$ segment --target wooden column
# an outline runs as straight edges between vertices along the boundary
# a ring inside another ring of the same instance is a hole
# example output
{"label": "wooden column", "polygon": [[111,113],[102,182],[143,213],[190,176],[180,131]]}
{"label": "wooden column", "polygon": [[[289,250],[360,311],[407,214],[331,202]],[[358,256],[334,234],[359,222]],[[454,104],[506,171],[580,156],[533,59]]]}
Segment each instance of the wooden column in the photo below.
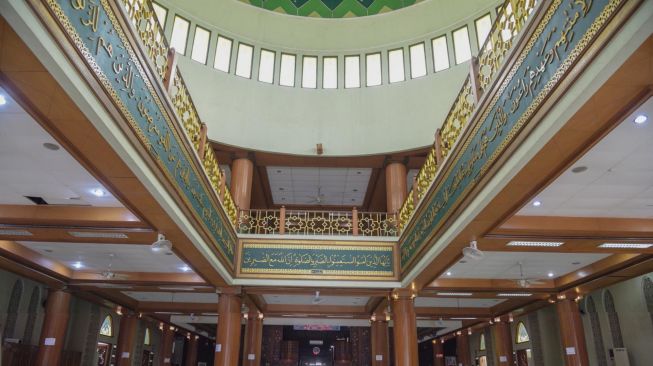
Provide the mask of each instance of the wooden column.
{"label": "wooden column", "polygon": [[195,335],[191,335],[191,337],[188,341],[184,366],[196,366],[197,364],[198,345],[199,341],[199,336]]}
{"label": "wooden column", "polygon": [[159,359],[161,366],[167,366],[171,365],[171,361],[173,348],[174,336],[174,327],[164,323],[163,333],[162,331],[161,348],[160,352],[161,354]]}
{"label": "wooden column", "polygon": [[241,301],[240,295],[231,291],[223,290],[219,297],[218,308],[219,320],[218,320],[216,341],[214,366],[238,366],[240,341],[241,323],[240,319]]}
{"label": "wooden column", "polygon": [[457,364],[464,366],[472,366],[471,356],[470,352],[469,343],[469,337],[466,331],[462,331],[461,334],[456,336],[456,346]]}
{"label": "wooden column", "polygon": [[568,299],[564,299],[557,302],[556,306],[559,320],[559,326],[565,361],[565,366],[588,366],[589,362],[583,326],[577,302]]}
{"label": "wooden column", "polygon": [[[389,341],[389,336],[388,323],[385,319],[385,315],[384,315],[377,315],[377,320],[371,322],[371,346],[372,356],[371,358],[373,366],[390,366]],[[380,359],[376,358],[380,355]]]}
{"label": "wooden column", "polygon": [[254,164],[249,158],[237,158],[232,162],[231,187],[231,192],[235,203],[238,208],[242,210],[249,210],[251,201],[251,194]]}
{"label": "wooden column", "polygon": [[434,366],[445,366],[444,351],[443,342],[444,341],[440,340],[441,341],[435,340],[435,343],[433,343],[433,352]]}
{"label": "wooden column", "polygon": [[245,338],[245,344],[243,348],[243,366],[259,366],[261,362],[262,335],[263,327],[263,318],[259,316],[259,312],[250,312],[248,315]]}
{"label": "wooden column", "polygon": [[70,293],[60,290],[54,290],[50,289],[48,295],[46,306],[45,315],[39,343],[36,361],[36,366],[58,366],[60,362],[68,324],[71,297]]}
{"label": "wooden column", "polygon": [[399,212],[406,198],[407,190],[407,178],[406,167],[403,163],[397,162],[391,162],[385,167],[386,189],[387,212],[391,214]]}
{"label": "wooden column", "polygon": [[138,319],[137,315],[125,313],[120,319],[120,323],[116,353],[117,363],[118,366],[131,366],[135,356],[133,350],[137,341],[136,336],[138,325]]}
{"label": "wooden column", "polygon": [[393,338],[394,338],[395,366],[413,366],[418,365],[417,337],[416,318],[413,299],[409,294],[396,296],[396,293],[391,302],[394,325]]}
{"label": "wooden column", "polygon": [[499,321],[491,326],[495,354],[494,357],[495,363],[494,361],[495,366],[513,366],[513,357],[512,338],[510,328],[510,324],[506,321]]}

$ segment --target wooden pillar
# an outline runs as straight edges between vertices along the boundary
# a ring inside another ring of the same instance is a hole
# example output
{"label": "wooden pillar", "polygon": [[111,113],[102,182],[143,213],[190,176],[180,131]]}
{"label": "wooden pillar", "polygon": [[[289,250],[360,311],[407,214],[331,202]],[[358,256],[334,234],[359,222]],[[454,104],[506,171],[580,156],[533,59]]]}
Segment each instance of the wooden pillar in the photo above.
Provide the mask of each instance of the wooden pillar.
{"label": "wooden pillar", "polygon": [[231,187],[231,191],[235,205],[241,210],[249,210],[251,201],[251,194],[253,175],[253,162],[247,158],[237,158],[232,162]]}
{"label": "wooden pillar", "polygon": [[116,354],[117,362],[117,366],[131,366],[133,361],[136,356],[133,351],[137,341],[136,336],[138,325],[138,317],[133,314],[126,313],[121,317],[119,330]]}
{"label": "wooden pillar", "polygon": [[199,336],[195,335],[191,335],[191,337],[188,341],[187,345],[188,347],[186,353],[184,365],[187,366],[196,366],[197,364],[198,345],[199,341]]}
{"label": "wooden pillar", "polygon": [[241,325],[241,300],[240,295],[232,291],[226,292],[224,289],[219,298],[218,307],[219,321],[218,319],[215,353],[215,359],[214,366],[238,366]]}
{"label": "wooden pillar", "polygon": [[243,348],[243,366],[259,366],[261,362],[262,335],[263,327],[263,317],[257,312],[250,312],[248,315],[245,338],[245,344]]}
{"label": "wooden pillar", "polygon": [[589,362],[583,326],[578,305],[575,301],[568,299],[558,300],[556,305],[559,321],[559,326],[565,361],[565,366],[588,366]]}
{"label": "wooden pillar", "polygon": [[50,289],[48,295],[46,305],[45,316],[41,333],[36,361],[36,366],[59,366],[62,354],[68,323],[71,297],[70,293],[60,290],[54,290]]}
{"label": "wooden pillar", "polygon": [[[390,366],[389,341],[389,336],[388,323],[385,318],[385,315],[377,315],[377,320],[371,322],[371,346],[372,356],[371,358],[373,366]],[[383,318],[379,318],[379,316],[383,316]]]}
{"label": "wooden pillar", "polygon": [[434,340],[433,347],[433,352],[434,366],[445,366],[443,340],[437,341],[439,340]]}
{"label": "wooden pillar", "polygon": [[171,361],[173,348],[174,336],[174,327],[167,324],[164,324],[162,335],[161,344],[161,351],[160,349],[161,354],[159,359],[161,366],[167,366],[171,365]]}
{"label": "wooden pillar", "polygon": [[464,366],[472,366],[471,356],[470,352],[469,343],[469,337],[466,331],[461,331],[461,334],[456,336],[456,346],[457,364]]}
{"label": "wooden pillar", "polygon": [[403,204],[406,198],[407,190],[407,178],[406,167],[403,163],[397,162],[391,162],[385,167],[386,189],[387,213],[394,214],[400,211]]}
{"label": "wooden pillar", "polygon": [[499,321],[492,325],[491,329],[492,331],[493,342],[495,355],[494,354],[495,366],[511,366],[514,364],[513,359],[513,353],[512,340],[510,328],[510,323],[506,321]]}
{"label": "wooden pillar", "polygon": [[395,366],[413,366],[418,365],[417,339],[416,316],[414,308],[414,304],[412,296],[405,294],[399,295],[395,293],[392,300],[392,311],[394,324],[393,339],[394,337]]}

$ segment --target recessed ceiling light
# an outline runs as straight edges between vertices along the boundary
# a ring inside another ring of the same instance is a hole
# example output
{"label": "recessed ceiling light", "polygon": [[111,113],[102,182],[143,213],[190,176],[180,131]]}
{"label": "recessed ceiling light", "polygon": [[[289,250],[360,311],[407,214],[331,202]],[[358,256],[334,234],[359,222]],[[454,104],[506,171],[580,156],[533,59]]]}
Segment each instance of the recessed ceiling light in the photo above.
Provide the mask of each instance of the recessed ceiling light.
{"label": "recessed ceiling light", "polygon": [[474,320],[478,318],[473,317],[453,317],[449,319],[454,320]]}
{"label": "recessed ceiling light", "polygon": [[47,143],[43,143],[43,147],[49,150],[55,151],[60,149],[60,146],[54,143],[45,142]]}
{"label": "recessed ceiling light", "polygon": [[531,293],[500,293],[496,295],[500,297],[528,297],[532,295]]}
{"label": "recessed ceiling light", "polygon": [[637,124],[642,124],[646,122],[648,118],[646,115],[642,114],[635,116],[634,122]]}
{"label": "recessed ceiling light", "polygon": [[598,246],[601,248],[605,248],[626,249],[647,249],[653,246],[653,244],[651,243],[604,243]]}
{"label": "recessed ceiling light", "polygon": [[588,169],[587,166],[578,166],[573,168],[570,170],[574,173],[580,173],[586,171]]}
{"label": "recessed ceiling light", "polygon": [[118,232],[87,232],[71,231],[67,233],[73,237],[84,238],[102,238],[121,239],[125,239],[129,237],[126,234]]}
{"label": "recessed ceiling light", "polygon": [[536,201],[533,201],[532,205],[535,207],[538,207],[542,205],[542,202],[538,200],[534,200]]}
{"label": "recessed ceiling light", "polygon": [[439,296],[471,296],[474,294],[467,292],[437,292],[436,294]]}
{"label": "recessed ceiling light", "polygon": [[91,190],[90,193],[97,197],[103,197],[107,195],[107,193],[104,189],[100,188],[95,188]]}
{"label": "recessed ceiling light", "polygon": [[5,105],[7,102],[6,97],[2,94],[0,94],[0,105]]}
{"label": "recessed ceiling light", "polygon": [[533,247],[558,247],[564,244],[564,242],[559,242],[537,241],[511,241],[506,245],[508,246],[512,246]]}
{"label": "recessed ceiling light", "polygon": [[555,276],[556,275],[552,272],[550,272],[546,275],[550,278],[551,278]]}
{"label": "recessed ceiling light", "polygon": [[191,271],[191,269],[188,265],[184,265],[178,268],[183,272],[187,272]]}
{"label": "recessed ceiling light", "polygon": [[452,274],[452,272],[451,271],[447,271],[446,274],[446,276],[451,276]]}
{"label": "recessed ceiling light", "polygon": [[72,265],[75,269],[79,269],[83,268],[83,264],[81,262],[77,261],[78,262],[74,262]]}

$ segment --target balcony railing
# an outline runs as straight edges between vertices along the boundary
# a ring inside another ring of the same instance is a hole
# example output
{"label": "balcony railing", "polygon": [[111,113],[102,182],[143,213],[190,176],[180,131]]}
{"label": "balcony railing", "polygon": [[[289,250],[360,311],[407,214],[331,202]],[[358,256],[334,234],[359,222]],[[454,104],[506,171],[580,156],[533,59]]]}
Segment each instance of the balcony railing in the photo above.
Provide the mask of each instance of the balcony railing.
{"label": "balcony railing", "polygon": [[324,211],[288,210],[282,208],[277,210],[243,210],[239,211],[238,230],[239,234],[250,234],[267,235],[271,234],[341,236],[393,237],[398,235],[398,228],[396,216],[382,212],[358,212],[355,208],[351,211]]}
{"label": "balcony railing", "polygon": [[516,35],[522,30],[534,9],[538,0],[506,0],[498,12],[497,17],[485,42],[481,48],[478,57],[471,60],[471,70],[443,123],[442,127],[436,131],[435,142],[428,154],[425,163],[417,174],[411,190],[403,204],[399,214],[399,231],[403,230],[411,219],[419,204],[435,179],[439,168],[452,150],[462,134],[482,94],[490,85],[500,68],[506,55],[511,48]]}
{"label": "balcony railing", "polygon": [[122,0],[122,4],[144,47],[149,58],[153,65],[155,70],[167,91],[178,118],[181,123],[186,136],[195,149],[214,190],[222,203],[224,209],[233,225],[237,225],[237,210],[229,190],[225,185],[225,179],[214,153],[206,141],[207,129],[206,125],[201,122],[199,116],[183,78],[176,65],[177,53],[169,47],[160,24],[157,20],[150,0]]}

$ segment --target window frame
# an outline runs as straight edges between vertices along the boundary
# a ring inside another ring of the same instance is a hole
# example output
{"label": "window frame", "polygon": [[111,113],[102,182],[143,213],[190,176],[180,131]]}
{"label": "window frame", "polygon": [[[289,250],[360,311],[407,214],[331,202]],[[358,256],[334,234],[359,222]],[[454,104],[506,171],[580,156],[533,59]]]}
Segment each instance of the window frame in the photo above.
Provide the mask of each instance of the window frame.
{"label": "window frame", "polygon": [[[277,57],[276,59],[277,52],[273,50],[265,48],[261,48],[259,54],[259,61],[257,77],[257,81],[267,84],[275,84],[275,69],[276,63]],[[268,52],[272,53],[273,57],[272,62],[272,69],[271,71],[272,77],[271,81],[264,81],[260,79],[261,66],[262,56],[263,52]]]}
{"label": "window frame", "polygon": [[[297,54],[295,54],[284,52],[280,52],[279,65],[279,86],[288,87],[295,87],[297,83],[296,84],[297,74]],[[287,85],[281,84],[282,77],[281,77],[283,57],[284,55],[291,56],[292,56],[294,60],[292,78],[292,85]]]}
{"label": "window frame", "polygon": [[[515,344],[520,344],[529,343],[530,341],[530,335],[527,328],[524,323],[523,321],[519,321],[515,329]],[[520,328],[524,329],[526,333],[527,340],[521,340],[520,342]]]}
{"label": "window frame", "polygon": [[[322,56],[322,89],[338,89],[339,87],[339,69],[339,57],[337,56]],[[325,79],[326,73],[325,75],[326,66],[325,68],[326,60],[329,59],[335,59],[336,64],[335,75],[335,87],[326,87],[325,84]]]}
{"label": "window frame", "polygon": [[[231,65],[233,58],[232,59],[233,53],[233,51],[235,40],[231,38],[224,36],[220,34],[217,34],[216,41],[216,47],[214,55],[213,69],[223,72],[228,73],[232,72],[231,71]],[[222,70],[216,67],[216,62],[219,48],[218,47],[218,43],[222,37],[222,39],[227,39],[230,43],[229,50],[229,56],[227,64],[227,70]]]}
{"label": "window frame", "polygon": [[[388,84],[393,84],[403,82],[407,81],[406,80],[406,73],[405,54],[404,47],[396,47],[398,48],[389,49],[387,50],[388,70]],[[401,51],[402,69],[403,73],[402,74],[402,78],[401,80],[393,81],[391,79],[391,71],[390,54],[395,51]]]}
{"label": "window frame", "polygon": [[[254,59],[255,49],[254,45],[239,41],[238,44],[236,56],[236,60],[234,70],[234,75],[251,80],[252,78],[254,65],[253,63]],[[243,76],[238,74],[238,63],[240,52],[240,45],[243,45],[251,48],[250,64],[249,71],[249,76]]]}
{"label": "window frame", "polygon": [[[173,33],[174,35],[175,24],[175,20],[178,18],[183,20],[187,22],[188,24],[188,28],[186,32],[186,36],[184,44],[184,52],[179,52],[179,50],[175,49],[175,53],[176,52],[184,56],[186,56],[186,52],[188,47],[190,34],[191,21],[182,16],[178,14],[174,14],[172,27],[171,28],[171,32],[170,43],[172,43]],[[172,47],[172,44],[170,44],[170,47]]]}
{"label": "window frame", "polygon": [[[152,11],[155,13],[155,17],[158,22],[160,27],[163,33],[165,31],[165,27],[167,23],[167,19],[170,13],[170,9],[167,7],[156,1],[152,1]],[[163,23],[160,22],[162,21],[158,18],[158,14],[156,13],[155,6],[157,6],[165,10],[165,19],[163,19]]]}
{"label": "window frame", "polygon": [[[442,35],[435,37],[431,39],[431,51],[433,62],[433,71],[434,73],[438,73],[451,68],[451,60],[450,58],[448,45],[447,34],[442,34]],[[440,70],[437,69],[436,62],[435,54],[434,41],[440,39],[444,39],[444,44],[446,53],[447,67]]]}
{"label": "window frame", "polygon": [[[100,323],[100,327],[98,331],[98,334],[102,336],[109,337],[113,337],[114,335],[114,325],[113,318],[110,313],[106,315],[106,316],[102,318],[102,322]],[[109,322],[109,333],[107,334],[103,333],[102,328],[108,318]]]}
{"label": "window frame", "polygon": [[[209,57],[209,54],[212,34],[210,30],[201,26],[198,24],[196,24],[194,33],[193,34],[193,43],[191,47],[191,52],[190,56],[191,60],[198,62],[202,64],[207,65]],[[196,36],[198,28],[203,30],[207,32],[208,34],[208,39],[206,45],[206,53],[204,62],[199,61],[195,59],[194,58],[193,56],[195,49]]]}
{"label": "window frame", "polygon": [[[466,24],[462,26],[451,31],[453,47],[454,59],[454,63],[455,65],[459,65],[471,60],[472,56],[473,57],[472,53],[471,42],[469,35],[469,28],[468,24]],[[463,29],[466,29],[467,37],[467,43],[469,50],[470,58],[466,60],[459,62],[458,63],[456,48],[455,33],[458,31]]]}
{"label": "window frame", "polygon": [[[344,55],[343,58],[343,83],[344,89],[353,89],[360,88],[362,87],[361,78],[362,74],[361,65],[361,55],[357,54],[353,54],[351,55]],[[358,76],[358,86],[348,87],[347,84],[347,59],[350,58],[358,58],[358,68],[357,72]]]}
{"label": "window frame", "polygon": [[[476,40],[478,44],[479,53],[481,53],[483,47],[490,37],[492,30],[494,24],[493,23],[492,14],[493,13],[489,12],[479,17],[474,20],[474,28],[476,36]],[[490,27],[483,43],[481,44],[479,37],[478,28],[478,21],[484,18],[489,16],[490,22]]]}
{"label": "window frame", "polygon": [[[382,52],[381,51],[377,52],[369,53],[365,54],[365,86],[368,87],[372,87],[379,86],[383,85],[383,61]],[[372,56],[376,56],[374,55],[378,55],[379,65],[379,83],[377,84],[370,85],[369,82],[369,71],[370,69],[368,63],[368,57]]]}
{"label": "window frame", "polygon": [[[408,56],[410,67],[410,79],[416,79],[424,77],[428,75],[428,69],[426,53],[426,43],[425,41],[421,41],[410,45],[408,47]],[[416,46],[418,46],[421,45],[423,50],[424,72],[424,74],[419,76],[413,76],[413,66],[411,49]]]}
{"label": "window frame", "polygon": [[[301,72],[302,70],[301,78],[301,82],[300,84],[301,88],[308,89],[318,89],[319,83],[318,84],[319,76],[319,57],[316,55],[302,55]],[[304,72],[305,68],[305,59],[315,59],[315,86],[305,86],[304,83],[305,76]]]}

